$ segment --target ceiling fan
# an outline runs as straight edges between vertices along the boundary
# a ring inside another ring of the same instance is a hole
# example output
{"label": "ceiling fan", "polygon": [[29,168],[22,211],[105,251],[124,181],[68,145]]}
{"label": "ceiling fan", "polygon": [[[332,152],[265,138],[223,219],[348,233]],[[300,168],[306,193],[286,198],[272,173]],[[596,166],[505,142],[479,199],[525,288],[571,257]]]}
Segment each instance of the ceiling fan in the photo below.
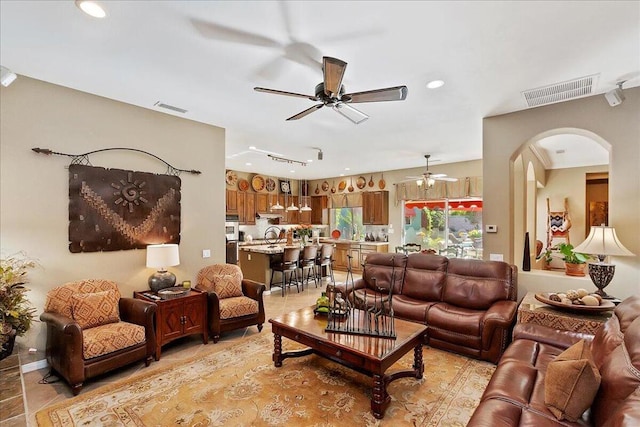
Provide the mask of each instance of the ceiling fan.
{"label": "ceiling fan", "polygon": [[436,181],[443,181],[454,182],[458,181],[458,178],[449,177],[445,174],[439,173],[440,174],[435,174],[429,171],[429,160],[431,156],[430,154],[426,154],[425,156],[426,162],[426,170],[422,175],[418,176],[407,176],[405,182],[408,181],[416,180],[419,186],[425,184],[429,188],[433,187]]}
{"label": "ceiling fan", "polygon": [[408,92],[406,85],[346,94],[342,82],[347,63],[339,59],[325,56],[323,60],[323,70],[324,80],[315,87],[315,95],[308,95],[258,87],[253,88],[258,92],[262,92],[295,97],[299,97],[321,102],[285,120],[298,120],[325,106],[330,107],[357,125],[370,117],[348,104],[358,103],[405,100]]}

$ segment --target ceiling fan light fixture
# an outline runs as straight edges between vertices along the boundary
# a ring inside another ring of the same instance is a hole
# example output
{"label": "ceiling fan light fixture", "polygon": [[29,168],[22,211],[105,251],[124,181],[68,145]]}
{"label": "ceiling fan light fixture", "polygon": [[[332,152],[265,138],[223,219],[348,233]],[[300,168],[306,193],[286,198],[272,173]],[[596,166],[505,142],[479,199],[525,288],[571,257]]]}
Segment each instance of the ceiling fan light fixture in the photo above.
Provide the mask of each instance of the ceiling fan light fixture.
{"label": "ceiling fan light fixture", "polygon": [[337,112],[355,124],[359,124],[365,121],[369,118],[367,115],[352,107],[346,104],[342,103],[337,103],[332,106],[333,110]]}
{"label": "ceiling fan light fixture", "polygon": [[435,185],[435,179],[431,178],[428,178],[427,181],[427,185],[430,189],[431,188]]}
{"label": "ceiling fan light fixture", "polygon": [[423,183],[423,179],[418,179],[417,178],[416,183],[419,187],[421,187]]}
{"label": "ceiling fan light fixture", "polygon": [[106,12],[104,8],[96,1],[84,0],[76,0],[75,3],[78,8],[86,14],[95,18],[99,18],[100,19],[106,17]]}

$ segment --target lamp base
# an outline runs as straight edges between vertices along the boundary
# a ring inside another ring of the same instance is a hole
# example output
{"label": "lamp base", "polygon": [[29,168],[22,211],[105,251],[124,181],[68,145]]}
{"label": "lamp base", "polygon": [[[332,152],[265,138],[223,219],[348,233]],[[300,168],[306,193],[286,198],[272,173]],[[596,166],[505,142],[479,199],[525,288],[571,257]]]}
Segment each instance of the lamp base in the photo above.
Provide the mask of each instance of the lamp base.
{"label": "lamp base", "polygon": [[174,286],[176,282],[176,277],[173,273],[166,271],[158,271],[149,277],[148,283],[150,288],[153,292],[157,292],[160,290]]}
{"label": "lamp base", "polygon": [[613,278],[615,271],[615,265],[611,264],[599,263],[589,263],[588,268],[589,275],[591,279],[594,284],[598,289],[595,293],[606,299],[615,299],[615,297],[608,295],[603,289],[610,283]]}

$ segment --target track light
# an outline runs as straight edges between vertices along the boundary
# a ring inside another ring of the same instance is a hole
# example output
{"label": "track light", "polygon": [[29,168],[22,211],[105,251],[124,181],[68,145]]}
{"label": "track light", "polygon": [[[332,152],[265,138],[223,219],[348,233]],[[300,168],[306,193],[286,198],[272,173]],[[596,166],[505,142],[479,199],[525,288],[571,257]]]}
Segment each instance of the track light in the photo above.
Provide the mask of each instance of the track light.
{"label": "track light", "polygon": [[610,106],[614,107],[621,104],[625,99],[623,92],[622,87],[625,82],[626,81],[622,81],[617,83],[617,88],[616,88],[605,93],[605,97]]}
{"label": "track light", "polygon": [[319,160],[323,160],[323,152],[321,148],[317,147],[312,147],[313,149],[318,150],[317,159]]}
{"label": "track light", "polygon": [[17,75],[10,70],[3,66],[0,66],[0,84],[2,84],[2,86],[8,87],[17,77]]}

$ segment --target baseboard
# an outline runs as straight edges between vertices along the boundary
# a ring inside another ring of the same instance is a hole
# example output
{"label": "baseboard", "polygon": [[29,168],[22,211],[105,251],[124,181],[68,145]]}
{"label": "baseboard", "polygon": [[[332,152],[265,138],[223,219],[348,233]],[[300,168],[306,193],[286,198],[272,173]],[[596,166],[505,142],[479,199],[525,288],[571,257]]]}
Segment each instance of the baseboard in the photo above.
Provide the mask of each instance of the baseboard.
{"label": "baseboard", "polygon": [[46,359],[36,361],[21,366],[21,370],[22,374],[48,367],[48,363]]}

